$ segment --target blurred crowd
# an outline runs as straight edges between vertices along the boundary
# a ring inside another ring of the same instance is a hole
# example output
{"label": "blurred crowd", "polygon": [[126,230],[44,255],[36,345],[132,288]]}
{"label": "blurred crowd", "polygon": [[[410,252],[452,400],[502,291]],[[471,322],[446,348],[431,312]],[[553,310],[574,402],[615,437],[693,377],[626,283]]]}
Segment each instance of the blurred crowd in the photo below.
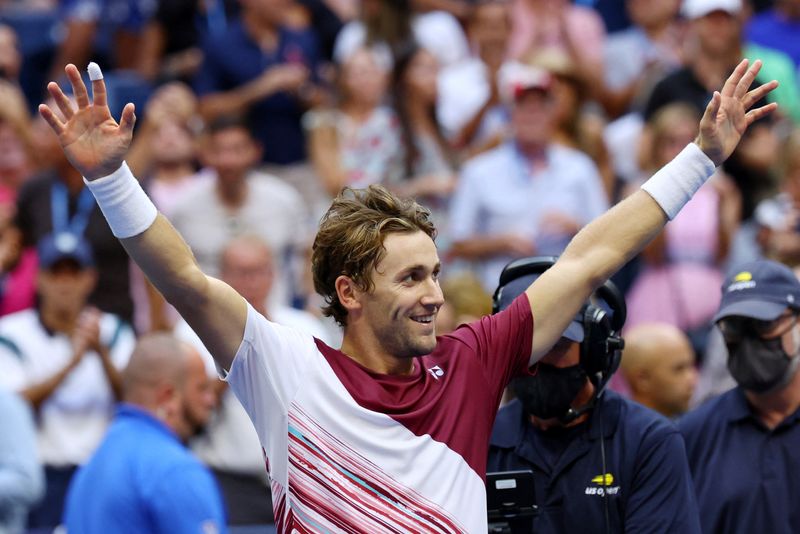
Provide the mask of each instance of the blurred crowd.
{"label": "blurred crowd", "polygon": [[[12,531],[58,526],[71,477],[98,445],[124,392],[122,375],[138,335],[170,330],[204,354],[203,345],[131,262],[36,108],[47,99],[46,82],[64,80],[63,65],[97,62],[103,69],[115,117],[127,101],[136,103],[138,121],[127,162],[157,206],[185,238],[204,271],[227,281],[267,318],[308,331],[335,346],[341,335],[335,323],[322,316],[310,276],[309,251],[319,217],[342,188],[381,184],[428,207],[437,225],[446,303],[438,315],[437,334],[491,312],[491,295],[503,266],[517,257],[558,255],[581,227],[629,194],[694,139],[704,107],[742,57],[765,62],[756,84],[775,79],[781,84],[769,97],[780,109],[751,127],[735,152],[652,244],[615,277],[628,302],[627,349],[611,387],[673,418],[735,385],[726,368],[726,345],[710,321],[720,304],[722,282],[730,266],[761,257],[800,267],[800,0],[157,0],[0,0],[0,385],[28,401],[2,400],[2,422],[15,428],[34,427],[24,448],[38,454],[16,482],[0,486],[0,523]],[[246,416],[205,355],[209,385],[204,395],[186,395],[186,438],[220,483],[231,525],[269,524],[273,518],[261,448]]]}

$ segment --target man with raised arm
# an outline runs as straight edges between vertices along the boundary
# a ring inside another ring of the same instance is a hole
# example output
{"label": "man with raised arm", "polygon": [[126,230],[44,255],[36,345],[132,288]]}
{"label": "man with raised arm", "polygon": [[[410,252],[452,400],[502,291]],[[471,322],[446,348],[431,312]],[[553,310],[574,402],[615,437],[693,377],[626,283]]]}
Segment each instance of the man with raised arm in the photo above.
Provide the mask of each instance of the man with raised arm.
{"label": "man with raised arm", "polygon": [[133,105],[125,106],[119,125],[109,113],[101,70],[90,64],[93,102],[74,64],[66,67],[78,107],[72,105],[55,82],[47,86],[59,109],[40,106],[40,112],[56,132],[69,159],[85,177],[116,236],[154,284],[201,337],[253,421],[266,454],[277,524],[280,531],[382,531],[487,532],[484,479],[489,436],[503,389],[512,377],[522,373],[554,344],[592,291],[642,248],[686,202],[734,148],[749,124],[773,110],[774,104],[748,111],[751,105],[778,85],[775,81],[747,91],[761,65],[744,60],[709,103],[697,139],[637,192],[577,233],[558,262],[502,312],[461,327],[447,336],[435,336],[434,319],[443,301],[438,281],[440,266],[428,211],[411,200],[398,198],[379,187],[346,191],[336,199],[320,223],[312,258],[315,288],[326,300],[325,312],[343,326],[343,343],[338,351],[309,336],[267,321],[227,285],[202,273],[181,237],[156,210],[123,162],[135,121]]}

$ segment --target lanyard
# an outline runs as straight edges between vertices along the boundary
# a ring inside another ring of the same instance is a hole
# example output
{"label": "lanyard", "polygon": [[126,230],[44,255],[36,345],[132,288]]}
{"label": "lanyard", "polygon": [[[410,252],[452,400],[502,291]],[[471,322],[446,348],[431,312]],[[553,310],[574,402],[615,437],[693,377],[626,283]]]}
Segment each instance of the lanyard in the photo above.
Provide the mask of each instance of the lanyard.
{"label": "lanyard", "polygon": [[67,187],[62,183],[56,181],[51,189],[51,204],[53,232],[56,234],[67,232],[77,236],[82,236],[87,228],[90,215],[95,205],[95,200],[93,195],[88,188],[84,187],[78,200],[77,211],[71,219],[69,217],[69,200]]}

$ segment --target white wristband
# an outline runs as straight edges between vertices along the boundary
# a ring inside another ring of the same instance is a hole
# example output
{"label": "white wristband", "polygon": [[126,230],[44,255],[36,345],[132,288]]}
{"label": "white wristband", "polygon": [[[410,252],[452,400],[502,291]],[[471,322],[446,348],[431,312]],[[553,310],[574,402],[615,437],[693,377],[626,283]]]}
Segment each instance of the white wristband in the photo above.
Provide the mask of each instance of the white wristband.
{"label": "white wristband", "polygon": [[690,143],[670,162],[663,167],[641,186],[643,190],[650,194],[663,210],[671,221],[695,193],[715,171],[715,166],[712,160],[694,143]]}
{"label": "white wristband", "polygon": [[157,209],[142,188],[138,181],[133,175],[124,161],[120,168],[111,174],[93,181],[84,180],[90,190],[93,194],[114,235],[120,239],[139,235],[152,225],[156,218],[158,213]]}

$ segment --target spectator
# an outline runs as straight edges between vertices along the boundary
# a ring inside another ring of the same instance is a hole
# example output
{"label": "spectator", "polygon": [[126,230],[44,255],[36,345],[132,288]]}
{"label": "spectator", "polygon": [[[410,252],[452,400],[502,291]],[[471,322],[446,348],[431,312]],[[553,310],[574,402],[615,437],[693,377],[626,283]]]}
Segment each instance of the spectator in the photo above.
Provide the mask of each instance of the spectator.
{"label": "spectator", "polygon": [[453,331],[462,324],[467,324],[491,313],[491,297],[484,289],[479,279],[470,272],[466,271],[449,276],[442,281],[441,286],[445,301],[438,313],[436,319],[436,328],[438,333],[442,335]]}
{"label": "spectator", "polygon": [[701,515],[703,532],[749,533],[754,532],[800,532],[800,516],[797,511],[800,489],[795,475],[800,469],[800,423],[800,326],[797,321],[800,310],[800,282],[790,269],[769,259],[739,265],[725,281],[720,309],[714,319],[721,331],[729,352],[727,366],[738,385],[733,389],[701,405],[678,422],[684,437]]}
{"label": "spectator", "polygon": [[105,312],[115,314],[130,324],[133,320],[133,304],[130,287],[130,260],[118,240],[113,235],[80,175],[57,148],[58,139],[48,128],[40,116],[32,121],[34,146],[41,172],[25,182],[18,193],[17,199],[15,225],[21,230],[24,247],[33,247],[45,236],[52,233],[72,233],[78,238],[85,238],[90,243],[97,269],[98,280],[89,298],[89,303]]}
{"label": "spectator", "polygon": [[555,48],[567,54],[590,79],[602,79],[603,65],[603,53],[606,37],[603,22],[598,13],[589,7],[576,4],[566,0],[513,0],[512,13],[512,32],[509,45],[509,55],[515,59],[521,59],[546,49]]}
{"label": "spectator", "polygon": [[442,11],[416,12],[415,7],[410,0],[364,0],[361,5],[359,20],[352,21],[345,25],[337,37],[334,47],[333,56],[334,61],[341,64],[356,50],[366,45],[390,61],[395,56],[405,51],[414,43],[430,51],[441,66],[453,64],[467,57],[468,53],[467,42],[458,20],[449,13]]}
{"label": "spectator", "polygon": [[640,111],[644,106],[647,98],[656,82],[672,71],[680,67],[683,62],[683,38],[685,32],[677,17],[680,8],[681,0],[666,0],[655,2],[644,0],[625,0],[624,4],[633,24],[630,28],[610,35],[606,43],[604,52],[605,72],[604,82],[609,92],[609,97],[604,102],[606,109],[613,118],[619,116],[630,110]]}
{"label": "spectator", "polygon": [[757,57],[763,60],[766,68],[762,73],[763,79],[778,79],[780,89],[770,95],[769,101],[779,102],[781,110],[796,121],[800,119],[800,92],[796,70],[787,56],[777,51],[747,43],[743,38],[744,13],[742,0],[686,0],[682,6],[682,15],[690,21],[685,43],[686,66],[672,73],[658,83],[654,88],[644,110],[645,119],[649,119],[661,107],[671,102],[680,101],[692,104],[701,114],[710,98],[711,93],[735,66],[739,57]]}
{"label": "spectator", "polygon": [[[699,533],[698,511],[692,488],[685,450],[678,430],[661,416],[604,388],[619,363],[622,344],[619,334],[625,316],[624,299],[614,286],[608,285],[601,287],[571,322],[558,341],[531,370],[531,375],[516,378],[511,384],[517,398],[498,411],[490,442],[487,472],[529,469],[534,471],[534,499],[539,511],[534,518],[511,520],[511,531],[544,533],[577,532],[603,533],[644,531],[667,534],[672,532]],[[542,267],[536,265],[534,258],[529,269],[521,259],[502,280],[495,309],[504,310],[537,276]]]}
{"label": "spectator", "polygon": [[0,412],[6,430],[0,438],[0,499],[0,532],[7,534],[20,534],[24,532],[28,510],[40,499],[44,491],[44,479],[42,469],[38,461],[35,428],[35,423],[29,406],[15,394],[0,388]]}
{"label": "spectator", "polygon": [[24,96],[17,86],[7,81],[0,81],[0,195],[5,199],[15,200],[19,189],[22,185],[33,173],[35,166],[35,158],[31,128],[31,122]]}
{"label": "spectator", "polygon": [[502,268],[513,258],[534,255],[559,254],[578,230],[608,207],[602,183],[594,164],[584,153],[553,143],[555,112],[550,76],[544,71],[521,64],[512,64],[506,69],[503,87],[511,106],[513,139],[498,148],[484,153],[465,164],[451,206],[450,226],[453,256],[476,262],[482,283],[488,292],[493,287]]}
{"label": "spectator", "polygon": [[[793,267],[800,265],[800,128],[795,128],[783,143],[776,167],[780,190],[778,194],[763,201],[757,206],[754,217],[746,226],[754,238],[748,247],[752,258],[766,257]],[[738,251],[738,256],[744,255],[746,251]]]}
{"label": "spectator", "polygon": [[675,418],[688,411],[698,378],[694,353],[687,337],[681,330],[667,323],[645,323],[630,329],[625,333],[625,347],[622,355],[621,366],[622,373],[630,389],[631,399],[669,418]]}
{"label": "spectator", "polygon": [[0,23],[0,79],[11,83],[15,85],[19,84],[20,75],[23,59],[19,49],[17,35],[14,29],[10,26]]}
{"label": "spectator", "polygon": [[232,22],[222,34],[209,36],[203,44],[204,60],[196,81],[196,89],[200,97],[200,110],[209,123],[220,117],[247,114],[254,126],[255,137],[262,148],[261,157],[264,162],[281,165],[298,163],[305,159],[305,142],[300,120],[307,106],[318,102],[317,91],[315,84],[318,56],[317,42],[313,33],[288,28],[284,23],[285,10],[291,5],[291,0],[239,0],[242,7],[240,19]]}
{"label": "spectator", "polygon": [[[157,3],[152,0],[60,0],[59,5],[59,20],[63,22],[63,38],[59,46],[52,64],[56,66],[71,62],[84,63],[92,58],[121,70],[135,69],[139,52],[143,44],[144,30],[147,23],[154,14]],[[61,72],[53,71],[50,78],[60,77]]]}
{"label": "spectator", "polygon": [[339,99],[335,107],[310,111],[304,118],[309,137],[309,153],[315,170],[328,194],[335,197],[345,186],[360,188],[373,184],[394,181],[403,172],[399,122],[393,110],[385,105],[388,83],[388,72],[379,55],[364,47],[350,55],[338,68],[337,82]]}
{"label": "spectator", "polygon": [[393,180],[385,183],[399,195],[416,199],[432,211],[434,219],[438,224],[443,235],[447,236],[444,220],[449,198],[456,182],[456,177],[449,148],[436,117],[438,63],[434,56],[425,49],[413,47],[398,55],[394,68],[392,84],[393,103],[400,125],[403,158],[403,172]]}
{"label": "spectator", "polygon": [[472,53],[468,58],[443,68],[438,77],[437,117],[445,134],[454,146],[464,151],[468,155],[474,155],[501,144],[508,132],[508,111],[499,98],[498,73],[506,57],[512,21],[508,0],[480,0],[470,9],[466,25],[466,29]]}
{"label": "spectator", "polygon": [[[667,322],[682,329],[691,336],[693,349],[702,358],[710,325],[719,301],[719,288],[723,278],[721,267],[726,259],[731,241],[737,229],[740,216],[740,200],[734,184],[724,174],[718,173],[697,192],[683,212],[667,225],[662,233],[642,251],[642,266],[627,295],[629,310],[628,328],[647,322]],[[643,157],[645,169],[657,169],[681,150],[681,146],[696,136],[698,125],[698,116],[690,106],[674,103],[661,109],[649,122]]]}
{"label": "spectator", "polygon": [[87,298],[96,284],[97,276],[89,242],[67,234],[45,236],[38,244],[39,271],[37,281],[38,307],[0,318],[0,362],[2,387],[18,392],[32,405],[37,415],[39,448],[46,478],[46,492],[43,501],[30,513],[29,528],[53,527],[59,524],[67,486],[78,465],[86,461],[100,441],[110,419],[113,405],[121,393],[120,369],[126,364],[134,341],[132,332],[120,318],[87,307]]}
{"label": "spectator", "polygon": [[[225,382],[216,380],[217,374],[211,355],[185,321],[180,321],[175,327],[175,336],[192,344],[204,357],[221,401],[204,432],[192,440],[192,449],[203,462],[211,468],[220,486],[226,504],[229,525],[250,525],[274,523],[272,508],[263,505],[271,500],[269,484],[264,468],[264,457],[257,435],[244,409]],[[269,294],[277,272],[271,252],[262,239],[252,235],[235,238],[227,244],[222,255],[221,279],[241,294],[256,311],[279,324],[295,328],[324,341],[331,341],[320,321],[309,313],[284,306],[269,305]]]}
{"label": "spectator", "polygon": [[226,531],[225,513],[219,491],[208,469],[186,450],[184,443],[205,425],[213,407],[214,398],[202,358],[194,349],[165,334],[152,334],[139,341],[123,374],[123,397],[105,437],[89,461],[78,471],[69,489],[64,517],[66,531],[86,534],[121,533],[222,533]]}
{"label": "spectator", "polygon": [[275,296],[283,303],[290,302],[292,288],[290,264],[286,261],[301,253],[307,239],[307,214],[298,192],[283,181],[255,170],[261,156],[261,148],[243,119],[223,116],[209,126],[207,142],[201,153],[201,158],[208,166],[212,179],[197,181],[192,190],[186,192],[174,209],[171,220],[193,250],[199,264],[210,273],[218,274],[221,254],[226,243],[233,237],[247,233],[254,233],[262,237],[275,252],[284,275],[278,282]]}

